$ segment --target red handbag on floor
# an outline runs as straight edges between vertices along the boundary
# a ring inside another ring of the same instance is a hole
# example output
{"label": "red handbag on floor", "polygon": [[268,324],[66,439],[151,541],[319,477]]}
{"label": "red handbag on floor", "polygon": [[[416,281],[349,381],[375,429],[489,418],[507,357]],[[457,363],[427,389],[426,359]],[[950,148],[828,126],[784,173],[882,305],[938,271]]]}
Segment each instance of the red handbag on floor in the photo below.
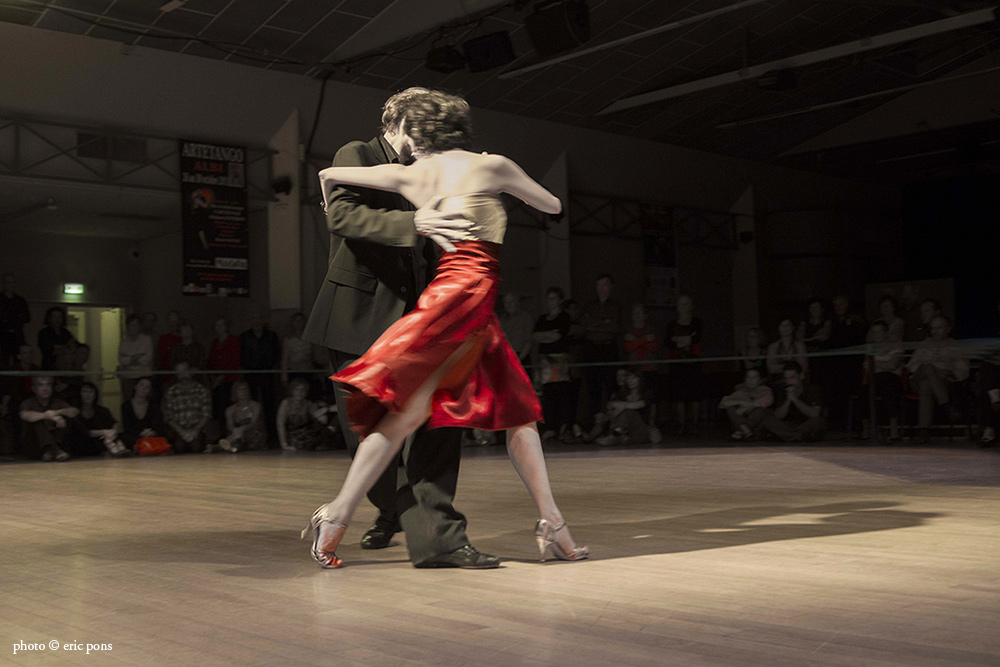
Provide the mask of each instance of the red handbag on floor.
{"label": "red handbag on floor", "polygon": [[171,453],[171,447],[168,441],[162,437],[145,437],[138,440],[136,444],[136,453],[139,455],[165,455]]}

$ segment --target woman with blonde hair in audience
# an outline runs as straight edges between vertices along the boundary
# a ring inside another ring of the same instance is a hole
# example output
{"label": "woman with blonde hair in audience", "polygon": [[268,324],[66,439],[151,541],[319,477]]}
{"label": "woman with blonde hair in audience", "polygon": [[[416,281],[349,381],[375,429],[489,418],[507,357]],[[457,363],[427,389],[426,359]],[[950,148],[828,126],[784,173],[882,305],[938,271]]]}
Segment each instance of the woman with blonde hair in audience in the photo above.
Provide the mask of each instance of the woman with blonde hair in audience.
{"label": "woman with blonde hair in audience", "polygon": [[225,413],[227,436],[219,441],[219,446],[225,451],[232,453],[247,450],[259,450],[266,449],[267,439],[263,416],[261,403],[253,400],[249,384],[246,380],[240,379],[233,384],[231,392],[232,404],[226,409]]}

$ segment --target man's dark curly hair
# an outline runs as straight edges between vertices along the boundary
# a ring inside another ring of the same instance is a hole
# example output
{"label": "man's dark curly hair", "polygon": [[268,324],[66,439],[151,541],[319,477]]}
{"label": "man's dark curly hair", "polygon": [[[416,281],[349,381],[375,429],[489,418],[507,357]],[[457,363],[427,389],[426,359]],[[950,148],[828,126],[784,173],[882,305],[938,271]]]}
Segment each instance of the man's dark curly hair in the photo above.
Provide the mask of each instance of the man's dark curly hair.
{"label": "man's dark curly hair", "polygon": [[408,94],[402,104],[396,123],[403,122],[403,129],[414,141],[415,153],[433,153],[457,148],[464,149],[469,147],[473,138],[469,105],[463,98],[439,91],[418,89],[410,89],[397,95]]}

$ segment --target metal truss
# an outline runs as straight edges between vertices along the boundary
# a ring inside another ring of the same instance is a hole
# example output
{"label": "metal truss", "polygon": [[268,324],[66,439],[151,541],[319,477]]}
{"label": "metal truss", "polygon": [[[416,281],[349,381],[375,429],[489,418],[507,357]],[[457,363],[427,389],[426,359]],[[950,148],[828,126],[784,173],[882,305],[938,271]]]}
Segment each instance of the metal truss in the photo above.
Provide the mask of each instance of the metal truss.
{"label": "metal truss", "polygon": [[737,216],[733,214],[712,212],[699,210],[676,208],[674,212],[674,226],[677,244],[683,246],[719,249],[737,250],[739,246],[736,223]]}
{"label": "metal truss", "polygon": [[[143,191],[180,192],[180,167],[178,138],[128,132],[44,121],[0,117],[0,177],[17,177],[69,183],[109,186]],[[253,202],[276,201],[271,185],[271,157],[277,151],[258,147],[246,147],[248,197]],[[86,157],[100,153],[103,157]]]}

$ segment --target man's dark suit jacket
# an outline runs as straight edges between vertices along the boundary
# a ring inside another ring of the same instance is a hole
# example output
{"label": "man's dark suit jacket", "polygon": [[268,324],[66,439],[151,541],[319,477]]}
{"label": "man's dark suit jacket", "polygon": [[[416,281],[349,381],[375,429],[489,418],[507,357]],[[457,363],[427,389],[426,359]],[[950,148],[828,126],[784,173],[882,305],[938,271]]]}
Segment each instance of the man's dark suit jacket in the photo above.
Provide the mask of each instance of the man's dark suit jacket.
{"label": "man's dark suit jacket", "polygon": [[[326,214],[331,240],[328,270],[303,334],[304,340],[352,355],[362,355],[385,330],[415,304],[417,297],[433,275],[436,253],[433,244],[415,232],[413,206],[399,194],[363,188],[338,188],[331,195]],[[370,166],[398,161],[395,152],[382,136],[367,142],[352,142],[340,149],[333,160],[333,166]]]}

